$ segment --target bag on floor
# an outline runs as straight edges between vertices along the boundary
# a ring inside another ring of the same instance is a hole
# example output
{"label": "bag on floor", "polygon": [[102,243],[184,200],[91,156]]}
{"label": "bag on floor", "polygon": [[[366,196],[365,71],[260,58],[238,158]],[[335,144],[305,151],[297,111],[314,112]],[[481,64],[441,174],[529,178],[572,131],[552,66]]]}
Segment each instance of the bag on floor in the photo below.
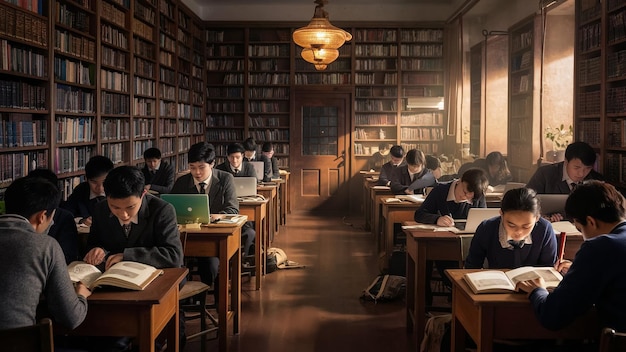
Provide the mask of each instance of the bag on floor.
{"label": "bag on floor", "polygon": [[[270,247],[267,251],[267,258],[268,263],[267,272],[270,272],[275,271],[277,269],[285,269],[304,268],[305,266],[294,261],[288,260],[286,254],[283,249],[278,248],[274,247]],[[271,271],[270,270],[270,258],[275,258],[275,268]]]}
{"label": "bag on floor", "polygon": [[361,299],[370,301],[379,302],[393,301],[404,296],[406,289],[406,278],[402,276],[392,275],[380,275],[364,290],[361,296]]}

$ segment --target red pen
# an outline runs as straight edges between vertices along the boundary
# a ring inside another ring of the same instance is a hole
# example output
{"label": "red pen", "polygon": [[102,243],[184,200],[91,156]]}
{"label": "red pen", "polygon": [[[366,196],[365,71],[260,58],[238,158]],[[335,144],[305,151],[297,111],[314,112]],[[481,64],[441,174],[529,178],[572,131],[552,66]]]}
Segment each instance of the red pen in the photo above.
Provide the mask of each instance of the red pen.
{"label": "red pen", "polygon": [[556,263],[560,263],[564,260],[563,259],[565,248],[566,238],[566,234],[565,232],[561,232],[559,236],[558,245],[558,262]]}

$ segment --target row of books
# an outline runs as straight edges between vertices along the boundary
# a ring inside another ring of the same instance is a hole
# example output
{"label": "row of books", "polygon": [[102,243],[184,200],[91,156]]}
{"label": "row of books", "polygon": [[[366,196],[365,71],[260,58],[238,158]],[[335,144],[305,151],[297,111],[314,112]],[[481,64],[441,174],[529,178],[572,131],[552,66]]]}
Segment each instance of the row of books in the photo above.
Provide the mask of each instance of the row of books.
{"label": "row of books", "polygon": [[0,183],[7,184],[20,177],[27,175],[29,171],[39,167],[44,168],[48,167],[48,150],[38,150],[36,151],[20,153],[0,154]]}
{"label": "row of books", "polygon": [[102,105],[100,110],[103,114],[126,115],[130,114],[130,109],[129,96],[127,95],[118,94],[102,91],[101,94],[101,103]]}
{"label": "row of books", "polygon": [[118,164],[124,161],[124,143],[108,143],[101,145],[101,155],[108,157],[114,164]]}
{"label": "row of books", "polygon": [[48,46],[48,24],[47,20],[30,13],[22,11],[4,5],[0,2],[0,34],[17,38],[28,42],[32,42],[39,45],[44,46]]}
{"label": "row of books", "polygon": [[355,100],[355,111],[371,111],[375,112],[386,111],[397,111],[397,100],[388,100],[368,99],[365,100]]}
{"label": "row of books", "polygon": [[156,111],[155,106],[157,101],[153,99],[141,98],[134,97],[133,102],[133,112],[135,116],[149,116],[154,117]]}
{"label": "row of books", "polygon": [[295,84],[300,85],[327,85],[350,84],[351,82],[351,73],[297,73],[295,76]]}
{"label": "row of books", "polygon": [[625,20],[626,14],[626,9],[613,14],[609,14],[608,19],[607,38],[609,43],[619,41],[626,37],[626,24]]}
{"label": "row of books", "polygon": [[579,29],[579,36],[580,40],[579,45],[579,51],[583,52],[599,48],[601,39],[601,22],[595,22],[584,26]]}
{"label": "row of books", "polygon": [[241,101],[213,101],[207,100],[206,107],[207,113],[222,112],[244,112],[244,103]]}
{"label": "row of books", "polygon": [[56,134],[56,143],[77,143],[90,142],[94,141],[94,117],[84,117],[62,116],[55,116]]}
{"label": "row of books", "polygon": [[355,70],[366,70],[364,71],[373,70],[396,70],[396,59],[355,59]]}
{"label": "row of books", "polygon": [[133,33],[144,38],[148,40],[153,40],[154,34],[154,29],[150,26],[140,21],[133,21]]}
{"label": "row of books", "polygon": [[440,143],[411,143],[401,142],[401,145],[405,151],[407,150],[416,149],[420,150],[426,154],[438,154],[440,151],[440,147],[441,147]]}
{"label": "row of books", "polygon": [[264,117],[256,116],[258,117],[251,116],[249,119],[249,125],[252,127],[288,127],[289,123],[287,122],[282,122],[280,117]]}
{"label": "row of books", "polygon": [[256,130],[250,131],[250,136],[256,140],[279,141],[289,141],[289,130],[283,129],[280,130],[276,129],[273,130],[267,129],[263,130]]}
{"label": "row of books", "polygon": [[83,171],[86,163],[95,153],[92,146],[81,146],[79,147],[63,147],[55,149],[55,161],[54,170],[57,174]]}
{"label": "row of books", "polygon": [[355,94],[357,98],[366,97],[397,97],[397,87],[356,87]]}
{"label": "row of books", "polygon": [[179,103],[177,105],[177,116],[180,118],[190,118],[191,116],[191,106],[187,104]]}
{"label": "row of books", "polygon": [[40,86],[32,85],[23,81],[14,81],[0,80],[0,108],[30,109],[31,110],[46,110],[47,92],[47,88],[44,86]]}
{"label": "row of books", "polygon": [[396,114],[355,114],[355,125],[396,125]]}
{"label": "row of books", "polygon": [[355,55],[358,56],[397,56],[398,52],[398,48],[397,45],[370,44],[357,44],[355,47]]}
{"label": "row of books", "polygon": [[103,43],[106,43],[122,49],[128,50],[128,38],[127,33],[119,29],[106,24],[101,24],[101,38]]}
{"label": "row of books", "polygon": [[55,79],[73,83],[92,86],[95,85],[95,64],[87,64],[70,60],[60,57],[54,57],[54,69]]}
{"label": "row of books", "polygon": [[517,51],[522,49],[527,48],[532,44],[533,38],[533,33],[532,29],[526,31],[512,36],[512,43],[511,45],[512,51]]}
{"label": "row of books", "polygon": [[[579,84],[582,85],[593,83],[599,83],[601,75],[601,61],[600,57],[592,57],[594,58],[584,59],[579,61],[579,66],[578,74]],[[620,72],[626,72],[626,67],[618,68],[612,66],[617,66],[617,62],[611,63],[613,60],[620,61],[616,53],[608,54],[609,58],[609,62],[607,75],[610,77],[614,77],[623,74]]]}
{"label": "row of books", "polygon": [[592,146],[599,148],[601,143],[600,124],[600,120],[584,120],[579,122],[579,128],[577,128],[578,134],[578,140],[586,142]]}
{"label": "row of books", "polygon": [[[14,120],[11,116],[9,120],[4,120],[0,121],[0,148],[24,147],[33,146],[42,146],[47,144],[47,121],[43,120],[28,120],[17,117]],[[17,116],[22,114],[15,114],[12,116]]]}
{"label": "row of books", "polygon": [[90,14],[78,9],[77,7],[56,1],[55,4],[55,19],[56,23],[62,24],[69,27],[73,28],[81,32],[89,33],[90,27]]}
{"label": "row of books", "polygon": [[130,124],[129,120],[125,119],[108,119],[102,119],[100,127],[100,135],[102,141],[117,140],[122,140],[129,139],[130,133]]}
{"label": "row of books", "polygon": [[140,77],[135,77],[134,80],[134,93],[137,94],[148,96],[154,96],[156,84],[155,81],[147,79]]}
{"label": "row of books", "polygon": [[290,47],[287,43],[282,45],[248,45],[248,55],[252,57],[264,57],[269,56],[284,57],[288,57],[290,54]]}
{"label": "row of books", "polygon": [[95,61],[95,41],[83,36],[79,36],[73,33],[56,29],[55,32],[55,50],[64,53],[73,55],[73,56],[91,61]]}
{"label": "row of books", "polygon": [[177,106],[175,102],[168,102],[161,100],[160,99],[159,104],[159,116],[163,117],[167,117],[176,118],[176,112]]}
{"label": "row of books", "polygon": [[[110,71],[103,68],[100,72],[100,76],[101,88],[113,90],[120,92],[129,92],[129,83],[128,85],[129,75],[124,72]],[[143,94],[138,92],[136,93]]]}
{"label": "row of books", "polygon": [[443,123],[443,112],[428,112],[426,113],[403,113],[400,118],[401,124],[404,125],[422,125],[441,126]]}
{"label": "row of books", "polygon": [[249,113],[272,113],[289,112],[289,105],[288,101],[275,102],[255,101],[249,101]]}
{"label": "row of books", "polygon": [[10,42],[6,40],[0,40],[0,70],[10,71],[29,75],[43,78],[47,78],[48,74],[47,63],[47,56],[39,53],[29,48],[23,48],[19,46],[15,46]]}
{"label": "row of books", "polygon": [[135,138],[149,138],[154,137],[154,133],[155,119],[146,119],[140,118],[142,119],[133,119],[133,129]]}
{"label": "row of books", "polygon": [[443,85],[443,73],[423,72],[402,72],[402,84],[415,84],[438,85]]}
{"label": "row of books", "polygon": [[433,70],[443,70],[443,59],[409,59],[403,58],[401,61],[401,70],[424,70],[428,71]]}
{"label": "row of books", "polygon": [[386,72],[382,74],[378,73],[370,72],[372,73],[355,73],[355,84],[362,85],[382,84],[389,85],[396,85],[398,81],[398,74],[394,72],[392,73],[388,73]]}
{"label": "row of books", "polygon": [[177,133],[177,121],[174,119],[168,119],[166,120],[160,121],[159,125],[158,126],[160,136],[176,137]]}
{"label": "row of books", "polygon": [[155,13],[152,8],[146,6],[141,3],[141,2],[138,1],[133,4],[135,5],[134,16],[152,25],[155,25]]}
{"label": "row of books", "polygon": [[138,55],[154,61],[156,57],[155,54],[154,46],[152,43],[136,38],[134,41],[134,51],[135,55]]}
{"label": "row of books", "polygon": [[234,127],[243,127],[243,118],[236,119],[234,116],[220,115],[212,115],[210,114],[206,116],[206,121],[207,127],[227,127],[225,126]]}
{"label": "row of books", "polygon": [[606,93],[606,113],[622,113],[626,112],[626,87],[617,87],[613,88],[609,88]]}
{"label": "row of books", "polygon": [[[207,86],[206,91],[207,97],[232,98],[239,99],[243,98],[243,88],[237,87],[213,87]],[[272,88],[273,90],[278,88]],[[250,92],[253,90],[251,88]],[[255,89],[257,88],[252,88]],[[259,89],[262,90],[264,89]]]}
{"label": "row of books", "polygon": [[391,139],[396,139],[395,133],[392,135],[387,133],[388,131],[382,128],[361,128],[357,127],[355,130],[354,137],[356,140],[379,139],[381,140],[390,138]]}
{"label": "row of books", "polygon": [[37,13],[40,15],[45,15],[44,12],[45,9],[43,5],[43,0],[3,0],[3,1],[17,6],[27,10],[30,11]]}
{"label": "row of books", "polygon": [[[206,49],[206,53],[208,57],[223,57],[244,56],[243,47],[236,45],[209,45]],[[207,63],[207,69],[217,69],[215,65],[221,65],[216,61],[211,64]],[[233,62],[242,61],[240,60],[228,60],[232,63],[227,65],[231,66]],[[243,67],[240,68],[243,69]]]}
{"label": "row of books", "polygon": [[626,182],[626,154],[618,153],[607,153],[606,157],[605,176],[607,180],[613,182],[622,183]]}
{"label": "row of books", "polygon": [[134,153],[133,157],[135,160],[140,159],[143,157],[143,151],[144,151],[149,148],[154,147],[154,140],[150,139],[146,140],[136,141],[133,142],[134,149]]}
{"label": "row of books", "polygon": [[413,128],[401,127],[401,140],[412,140],[435,141],[439,141],[443,140],[444,133],[443,128],[438,127],[434,128]]}
{"label": "row of books", "polygon": [[218,140],[229,141],[235,140],[238,141],[243,141],[244,139],[242,130],[220,130],[212,129],[208,126],[206,134],[206,139],[211,140],[220,141]]}
{"label": "row of books", "polygon": [[117,9],[114,5],[104,1],[101,4],[100,16],[104,19],[117,25],[121,27],[125,27],[126,19],[126,14],[124,11]]}
{"label": "row of books", "polygon": [[359,42],[363,41],[370,42],[376,41],[383,42],[397,42],[397,31],[394,29],[358,29],[353,32],[355,41]]}
{"label": "row of books", "polygon": [[[108,66],[114,67],[121,70],[127,70],[128,54],[125,52],[117,50],[105,46],[101,46],[101,52],[102,64]],[[135,58],[135,62],[140,59]]]}
{"label": "row of books", "polygon": [[402,44],[400,47],[400,55],[407,57],[441,57],[443,54],[443,44]]}

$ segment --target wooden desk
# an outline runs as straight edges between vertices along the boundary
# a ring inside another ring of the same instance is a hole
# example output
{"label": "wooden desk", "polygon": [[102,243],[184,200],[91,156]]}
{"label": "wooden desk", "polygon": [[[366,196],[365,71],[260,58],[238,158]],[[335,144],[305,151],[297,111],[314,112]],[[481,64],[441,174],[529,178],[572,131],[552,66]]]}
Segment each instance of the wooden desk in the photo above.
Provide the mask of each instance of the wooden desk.
{"label": "wooden desk", "polygon": [[601,327],[598,321],[596,312],[592,311],[576,320],[570,325],[560,331],[551,331],[543,328],[537,319],[526,294],[515,293],[497,294],[473,294],[471,290],[462,277],[464,273],[477,270],[456,269],[445,271],[453,283],[452,302],[452,338],[451,351],[465,352],[465,341],[466,333],[473,339],[477,346],[477,351],[484,352],[492,352],[494,339],[574,339],[599,338]]}
{"label": "wooden desk", "polygon": [[280,188],[281,196],[280,194],[281,204],[281,224],[284,225],[286,224],[286,215],[291,213],[291,207],[290,194],[291,196],[290,187],[290,172],[281,172],[280,176],[283,182]]}
{"label": "wooden desk", "polygon": [[265,243],[267,226],[266,222],[267,220],[267,205],[270,200],[264,199],[266,200],[256,201],[245,200],[239,202],[239,214],[247,216],[249,221],[254,221],[255,225],[255,260],[256,290],[259,290],[261,286],[261,275],[266,273],[264,269],[262,272],[261,268],[265,269],[265,251],[261,249],[267,248],[267,243]]}
{"label": "wooden desk", "polygon": [[267,215],[269,227],[268,238],[267,244],[271,243],[276,235],[278,235],[279,225],[278,192],[278,185],[257,185],[257,193],[263,195],[269,202],[267,208],[268,212]]}
{"label": "wooden desk", "polygon": [[377,239],[379,235],[378,232],[380,228],[379,224],[381,211],[381,205],[380,198],[394,196],[389,187],[383,186],[374,186],[370,188],[370,208],[369,210],[371,214],[371,227],[372,233]]}
{"label": "wooden desk", "polygon": [[378,241],[379,263],[379,267],[386,269],[388,268],[389,260],[391,257],[394,245],[394,224],[414,220],[415,211],[420,207],[421,203],[416,203],[407,201],[387,203],[385,199],[395,199],[395,197],[386,198],[381,198],[382,216],[381,214],[380,228],[378,231],[379,235],[377,237]]}
{"label": "wooden desk", "polygon": [[198,229],[181,227],[181,231],[187,232],[187,242],[185,248],[185,256],[202,257],[218,257],[220,262],[219,271],[219,300],[217,309],[218,313],[219,329],[218,335],[219,339],[219,351],[228,352],[229,318],[233,318],[233,334],[238,334],[240,327],[241,299],[241,256],[240,252],[241,240],[241,228],[247,220],[247,216],[242,216],[240,221],[236,224],[212,224],[204,226]]}
{"label": "wooden desk", "polygon": [[[142,291],[96,289],[88,299],[88,313],[83,323],[73,331],[61,331],[71,335],[90,336],[128,336],[137,338],[141,352],[155,352],[155,340],[162,331],[166,331],[167,345],[167,351],[179,351],[179,285],[189,271],[185,268],[170,268],[164,270],[164,274],[158,277]],[[54,328],[58,331],[63,330],[59,326]]]}
{"label": "wooden desk", "polygon": [[365,230],[371,230],[372,223],[371,202],[371,187],[375,186],[377,181],[377,177],[373,178],[369,176],[363,172],[361,172],[363,176],[363,194],[362,211],[364,215],[365,219]]}
{"label": "wooden desk", "polygon": [[[413,229],[406,229],[407,241],[407,269],[406,308],[407,332],[416,332],[416,345],[419,346],[423,338],[425,324],[426,290],[426,260],[451,260],[462,261],[461,235],[448,232],[436,232]],[[582,243],[582,234],[567,234],[565,258],[573,258]],[[407,226],[416,222],[407,222]]]}

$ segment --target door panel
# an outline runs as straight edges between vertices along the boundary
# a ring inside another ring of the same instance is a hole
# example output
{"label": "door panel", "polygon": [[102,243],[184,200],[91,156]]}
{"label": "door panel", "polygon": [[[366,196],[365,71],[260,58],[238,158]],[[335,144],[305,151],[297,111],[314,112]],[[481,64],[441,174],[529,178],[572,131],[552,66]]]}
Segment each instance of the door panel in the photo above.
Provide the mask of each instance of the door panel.
{"label": "door panel", "polygon": [[294,202],[293,207],[298,210],[337,211],[348,209],[348,202],[347,179],[349,167],[346,157],[349,141],[348,128],[351,114],[350,105],[351,97],[349,92],[344,93],[301,90],[295,92],[295,111],[292,115],[291,148],[291,173],[293,180]]}

